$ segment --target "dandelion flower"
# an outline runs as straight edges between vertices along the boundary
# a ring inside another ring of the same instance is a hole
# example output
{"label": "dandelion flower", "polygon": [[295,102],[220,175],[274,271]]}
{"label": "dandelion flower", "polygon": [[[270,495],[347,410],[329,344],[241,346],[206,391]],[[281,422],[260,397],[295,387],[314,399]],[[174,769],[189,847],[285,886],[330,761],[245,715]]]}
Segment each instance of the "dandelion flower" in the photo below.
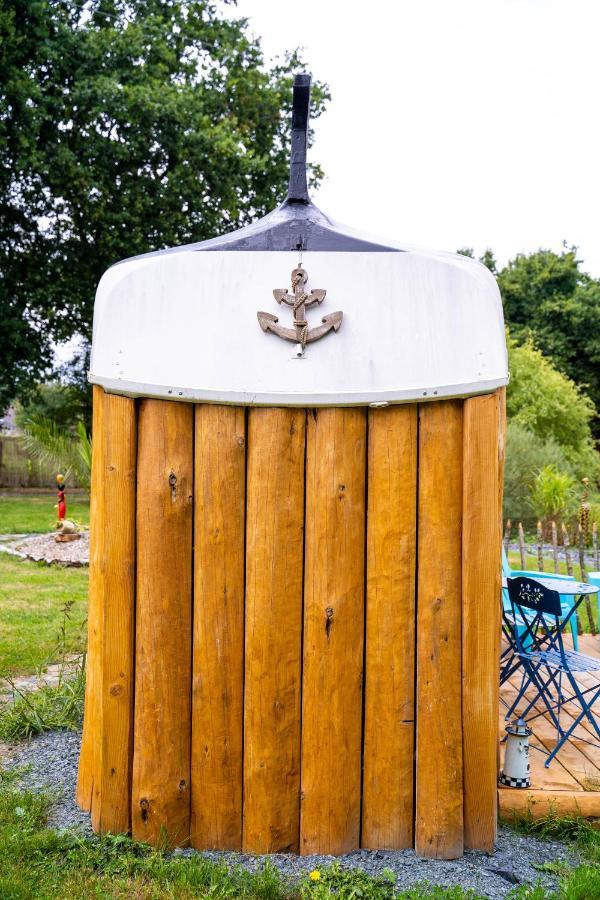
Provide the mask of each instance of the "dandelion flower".
{"label": "dandelion flower", "polygon": [[314,870],[310,872],[309,877],[312,881],[316,881],[315,882],[320,880],[321,876],[320,872],[318,870]]}

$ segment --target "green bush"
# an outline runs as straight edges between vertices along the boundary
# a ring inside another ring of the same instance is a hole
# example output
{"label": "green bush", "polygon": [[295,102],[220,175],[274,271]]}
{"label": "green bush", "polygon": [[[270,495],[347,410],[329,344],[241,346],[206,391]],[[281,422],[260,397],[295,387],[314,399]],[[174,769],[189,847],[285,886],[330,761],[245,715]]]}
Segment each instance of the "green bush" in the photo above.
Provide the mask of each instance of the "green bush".
{"label": "green bush", "polygon": [[507,392],[507,416],[511,422],[525,428],[542,441],[552,440],[562,448],[566,457],[577,467],[587,458],[587,466],[594,465],[596,470],[587,474],[592,479],[597,477],[599,468],[598,454],[594,450],[590,424],[595,412],[592,402],[569,378],[557,370],[550,359],[544,356],[530,340],[519,346],[507,333],[507,342],[511,377]]}
{"label": "green bush", "polygon": [[537,473],[545,468],[550,467],[574,479],[575,475],[572,463],[566,456],[563,448],[552,438],[542,440],[517,422],[509,421],[507,428],[504,491],[504,518],[510,517],[513,522],[534,523],[540,513],[532,511],[531,494]]}
{"label": "green bush", "polygon": [[4,679],[11,689],[12,696],[0,709],[0,740],[8,742],[30,738],[45,731],[60,730],[78,730],[82,725],[85,684],[85,674],[83,667],[77,666],[75,671],[68,674],[62,674],[57,684],[42,683],[36,690],[20,691],[10,679]]}
{"label": "green bush", "polygon": [[531,488],[529,501],[532,513],[545,520],[552,519],[563,519],[572,510],[576,501],[575,490],[575,480],[569,473],[560,471],[553,465],[546,465],[536,473]]}

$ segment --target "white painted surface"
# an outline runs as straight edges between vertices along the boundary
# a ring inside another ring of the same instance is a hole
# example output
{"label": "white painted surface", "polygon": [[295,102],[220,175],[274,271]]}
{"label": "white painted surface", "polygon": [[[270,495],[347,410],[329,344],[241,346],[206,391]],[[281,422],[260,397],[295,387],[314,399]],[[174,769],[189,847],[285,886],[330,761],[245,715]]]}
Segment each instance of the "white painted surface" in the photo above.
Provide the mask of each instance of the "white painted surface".
{"label": "white painted surface", "polygon": [[483,266],[465,257],[412,251],[398,252],[304,253],[303,264],[309,275],[308,288],[325,288],[328,294],[321,305],[306,310],[310,328],[320,325],[322,316],[340,309],[345,313],[341,329],[308,346],[303,359],[295,357],[294,345],[260,329],[256,314],[260,310],[278,315],[280,325],[291,326],[292,309],[278,306],[271,291],[290,286],[290,272],[298,263],[295,252],[184,251],[129,260],[108,270],[100,281],[95,304],[90,380],[111,391],[130,395],[244,404],[329,405],[406,402],[417,399],[484,393],[508,382],[502,306],[495,279]]}

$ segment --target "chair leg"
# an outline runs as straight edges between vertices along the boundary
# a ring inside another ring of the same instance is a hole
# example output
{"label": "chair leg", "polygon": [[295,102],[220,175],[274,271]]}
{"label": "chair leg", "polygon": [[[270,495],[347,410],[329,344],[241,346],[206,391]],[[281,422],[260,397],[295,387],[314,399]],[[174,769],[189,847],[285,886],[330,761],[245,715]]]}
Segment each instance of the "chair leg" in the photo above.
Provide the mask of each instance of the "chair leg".
{"label": "chair leg", "polygon": [[505,720],[509,721],[518,705],[530,682],[530,678],[524,666],[521,679],[521,684],[517,692],[516,698],[508,710],[505,715]]}
{"label": "chair leg", "polygon": [[576,615],[572,615],[570,625],[572,635],[573,645],[574,650],[578,653],[578,631],[577,620]]}
{"label": "chair leg", "polygon": [[581,711],[567,731],[562,733],[562,735],[558,734],[559,738],[555,747],[548,757],[545,763],[546,769],[552,760],[577,727],[584,717],[587,717],[600,737],[600,730],[597,723],[590,710],[590,708],[600,695],[600,688],[594,696],[591,702],[588,705],[582,697],[580,702],[581,706]]}

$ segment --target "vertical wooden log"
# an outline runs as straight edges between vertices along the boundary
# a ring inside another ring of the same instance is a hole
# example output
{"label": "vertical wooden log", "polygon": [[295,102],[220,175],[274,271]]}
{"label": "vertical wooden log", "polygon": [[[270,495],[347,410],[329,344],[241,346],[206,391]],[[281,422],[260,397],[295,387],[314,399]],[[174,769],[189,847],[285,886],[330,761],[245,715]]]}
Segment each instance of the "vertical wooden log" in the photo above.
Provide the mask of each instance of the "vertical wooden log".
{"label": "vertical wooden log", "polygon": [[[496,391],[498,403],[498,521],[501,528],[503,513],[504,487],[504,478],[506,454],[506,388],[502,387]],[[498,658],[499,662],[502,633],[502,613],[500,603],[497,608],[496,630],[498,643]],[[496,752],[496,772],[499,773],[501,764],[500,755],[500,745],[498,740]]]}
{"label": "vertical wooden log", "polygon": [[363,766],[362,847],[397,849],[414,846],[413,798],[414,718],[414,676],[417,447],[417,406],[409,405],[368,411],[368,475],[366,636],[365,655],[365,706]]}
{"label": "vertical wooden log", "polygon": [[[578,526],[578,547],[581,582],[587,582],[588,578],[587,574],[585,558],[585,530],[581,523]],[[597,628],[593,616],[591,603],[589,595],[585,595],[585,603],[590,633],[595,636],[597,633]],[[589,507],[588,512],[589,515]]]}
{"label": "vertical wooden log", "polygon": [[134,743],[132,807],[132,832],[135,839],[168,846],[187,842],[190,830],[191,659],[193,462],[193,405],[171,401],[142,400],[139,411],[138,432],[136,654]]}
{"label": "vertical wooden log", "polygon": [[85,708],[76,793],[77,803],[86,811],[91,811],[95,783],[98,796],[100,775],[100,760],[102,741],[102,585],[103,574],[102,565],[102,539],[105,530],[104,513],[104,461],[103,418],[105,394],[102,387],[93,385],[93,417],[92,430],[93,448],[90,502],[90,560],[88,610],[88,634],[86,666]]}
{"label": "vertical wooden log", "polygon": [[361,754],[364,600],[366,411],[359,409],[329,409],[308,412],[306,474],[306,538],[303,669],[301,853],[342,854],[358,848],[360,836]]}
{"label": "vertical wooden log", "polygon": [[246,626],[245,651],[243,848],[250,852],[297,852],[299,836],[300,723],[304,504],[305,411],[297,409],[253,409],[249,412],[248,441],[246,536]]}
{"label": "vertical wooden log", "polygon": [[205,849],[240,850],[242,843],[242,763],[243,727],[245,526],[245,411],[241,408],[198,404],[195,411],[194,596],[194,628],[193,651],[191,841],[194,847]]}
{"label": "vertical wooden log", "polygon": [[463,853],[463,777],[461,679],[461,611],[463,410],[461,401],[439,401],[421,405],[419,409],[418,569],[417,631],[416,827],[415,848],[420,855],[438,858],[456,858]]}
{"label": "vertical wooden log", "polygon": [[537,547],[538,569],[539,573],[544,571],[543,544],[543,535],[542,522],[538,519],[537,526]]}
{"label": "vertical wooden log", "polygon": [[[504,548],[507,555],[509,550],[511,531],[512,525],[511,520],[509,517],[506,521],[504,535]],[[502,514],[502,511],[499,512]]]}
{"label": "vertical wooden log", "polygon": [[466,848],[488,851],[493,850],[497,829],[497,760],[499,701],[499,628],[498,615],[501,587],[500,521],[498,517],[498,466],[499,418],[498,401],[495,394],[465,399],[463,415],[463,528],[462,555],[462,703],[464,782],[464,840]]}
{"label": "vertical wooden log", "polygon": [[[498,517],[501,524],[503,513],[504,487],[504,478],[506,455],[506,388],[503,387],[497,390],[496,395],[498,399],[498,419],[499,429],[498,452]],[[500,649],[502,637],[502,614],[501,607],[499,604],[497,614],[498,656],[500,656]],[[496,770],[499,774],[501,765],[500,752],[500,744],[498,741],[496,757],[497,761]]]}
{"label": "vertical wooden log", "polygon": [[562,529],[563,543],[565,555],[565,561],[567,570],[567,574],[571,577],[573,577],[573,568],[572,561],[570,553],[570,542],[569,538],[568,531],[564,523],[562,523]]}
{"label": "vertical wooden log", "polygon": [[592,543],[593,547],[594,567],[595,571],[600,571],[600,556],[598,536],[598,527],[596,522],[593,522],[592,529]]}
{"label": "vertical wooden log", "polygon": [[133,702],[135,587],[136,438],[137,428],[135,403],[132,399],[106,394],[104,401],[103,425],[104,495],[105,514],[103,523],[102,588],[103,616],[102,641],[102,721],[99,814],[97,814],[95,797],[92,817],[101,832],[126,832],[130,830],[130,817],[133,729]]}
{"label": "vertical wooden log", "polygon": [[554,567],[555,574],[559,574],[558,540],[557,535],[557,529],[556,522],[552,521],[551,525],[552,547]]}
{"label": "vertical wooden log", "polygon": [[519,522],[518,529],[518,536],[519,546],[521,565],[521,570],[526,570],[526,551],[523,526],[521,522]]}
{"label": "vertical wooden log", "polygon": [[[498,521],[501,528],[503,513],[504,485],[504,477],[506,450],[506,388],[502,387],[496,391],[496,395],[498,403]],[[500,637],[501,629],[501,611],[499,606],[498,611],[498,631]]]}
{"label": "vertical wooden log", "polygon": [[585,544],[584,531],[580,523],[578,526],[578,550],[580,573],[581,581],[587,581],[587,575],[585,559]]}

